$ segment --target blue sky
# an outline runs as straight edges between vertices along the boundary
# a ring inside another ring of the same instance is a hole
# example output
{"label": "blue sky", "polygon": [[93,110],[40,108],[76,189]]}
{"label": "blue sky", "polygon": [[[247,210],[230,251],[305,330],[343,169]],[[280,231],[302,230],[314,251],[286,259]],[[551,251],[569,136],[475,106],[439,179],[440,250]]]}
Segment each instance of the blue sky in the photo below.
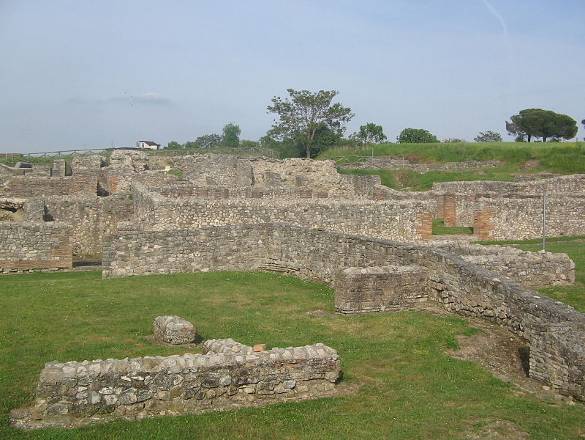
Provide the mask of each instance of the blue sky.
{"label": "blue sky", "polygon": [[441,138],[456,137],[470,140],[481,130],[493,129],[504,134],[504,121],[522,108],[541,107],[569,114],[579,121],[585,118],[585,0],[366,0],[162,1],[0,0],[0,151],[40,151],[93,146],[132,145],[138,139],[151,139],[165,144],[172,139],[182,142],[206,133],[219,132],[226,121],[240,124],[244,138],[257,139],[272,125],[266,110],[272,96],[285,94],[286,88],[339,89],[341,102],[351,107],[356,115],[349,127],[349,133],[369,120],[382,124],[391,139],[404,127],[425,127]]}

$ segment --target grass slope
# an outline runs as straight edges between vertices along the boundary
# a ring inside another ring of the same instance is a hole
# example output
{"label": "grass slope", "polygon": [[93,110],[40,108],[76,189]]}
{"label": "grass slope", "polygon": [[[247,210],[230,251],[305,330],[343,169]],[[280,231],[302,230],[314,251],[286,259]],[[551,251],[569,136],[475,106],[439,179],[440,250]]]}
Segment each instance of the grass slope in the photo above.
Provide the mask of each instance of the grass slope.
{"label": "grass slope", "polygon": [[[450,144],[382,144],[360,149],[341,147],[329,149],[320,155],[318,159],[334,159],[339,164],[363,161],[373,153],[376,156],[392,156],[420,162],[458,162],[472,160],[500,160],[503,164],[494,168],[456,172],[436,171],[420,173],[409,170],[366,169],[352,170],[346,168],[339,171],[344,174],[369,175],[380,175],[383,184],[391,188],[421,191],[430,189],[434,182],[482,180],[512,181],[515,174],[529,174],[541,172],[551,172],[563,174],[585,173],[585,143],[578,143],[472,143]],[[525,164],[531,160],[531,167],[526,168]]]}
{"label": "grass slope", "polygon": [[[452,439],[463,438],[493,420],[509,420],[536,439],[575,439],[584,432],[585,412],[581,404],[573,406],[540,400],[517,392],[475,364],[451,358],[444,353],[447,348],[456,346],[455,335],[472,332],[464,320],[453,316],[435,316],[420,312],[385,313],[356,316],[327,315],[318,317],[306,314],[319,308],[333,313],[333,292],[325,286],[279,275],[259,273],[203,273],[102,280],[98,272],[5,276],[0,278],[0,307],[3,313],[0,323],[0,439],[139,439],[248,438],[329,439],[333,438]],[[264,342],[271,346],[301,345],[320,341],[337,349],[342,357],[345,382],[361,385],[357,394],[344,397],[193,416],[158,418],[135,422],[118,422],[75,430],[16,431],[7,425],[8,410],[30,403],[36,380],[44,362],[179,353],[182,349],[152,345],[149,337],[153,316],[166,313],[178,314],[194,322],[204,338],[232,337],[244,343]]]}

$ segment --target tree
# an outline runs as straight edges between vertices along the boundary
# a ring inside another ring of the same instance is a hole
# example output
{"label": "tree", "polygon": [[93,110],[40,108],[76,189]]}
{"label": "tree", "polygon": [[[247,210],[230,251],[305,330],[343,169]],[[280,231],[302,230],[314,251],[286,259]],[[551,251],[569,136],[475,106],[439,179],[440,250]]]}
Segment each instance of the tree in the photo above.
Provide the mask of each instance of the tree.
{"label": "tree", "polygon": [[349,107],[345,107],[338,103],[331,103],[339,92],[322,90],[315,92],[304,90],[287,89],[289,98],[272,97],[272,105],[267,106],[267,112],[276,114],[277,118],[273,123],[270,135],[278,140],[293,139],[300,143],[304,148],[306,157],[310,158],[318,132],[327,129],[341,137],[345,129],[344,124],[350,121],[354,115]]}
{"label": "tree", "polygon": [[479,143],[494,142],[502,142],[502,136],[498,133],[494,131],[489,130],[484,132],[480,132],[474,139],[474,141]]}
{"label": "tree", "polygon": [[224,146],[233,147],[239,147],[239,137],[241,133],[240,127],[236,124],[232,123],[229,123],[224,126],[223,130],[223,134],[222,143]]}
{"label": "tree", "polygon": [[172,150],[182,149],[183,147],[184,146],[175,141],[169,141],[167,145],[167,149],[174,149]]}
{"label": "tree", "polygon": [[553,137],[561,139],[570,139],[576,136],[578,129],[576,121],[567,115],[556,113],[552,111],[540,109],[526,109],[511,117],[511,122],[506,122],[506,127],[509,133],[514,134],[519,137],[526,136],[529,143],[533,137],[540,137],[544,143],[548,138]]}
{"label": "tree", "polygon": [[360,143],[365,145],[375,143],[380,143],[387,139],[387,138],[383,131],[383,127],[374,123],[368,123],[359,127],[359,131],[353,134],[350,138],[356,139]]}
{"label": "tree", "polygon": [[397,139],[399,143],[437,143],[438,139],[433,134],[428,131],[424,129],[406,128],[400,134]]}
{"label": "tree", "polygon": [[206,149],[221,145],[222,141],[222,136],[215,134],[209,134],[208,135],[198,136],[194,141],[185,143],[185,148],[197,148]]}

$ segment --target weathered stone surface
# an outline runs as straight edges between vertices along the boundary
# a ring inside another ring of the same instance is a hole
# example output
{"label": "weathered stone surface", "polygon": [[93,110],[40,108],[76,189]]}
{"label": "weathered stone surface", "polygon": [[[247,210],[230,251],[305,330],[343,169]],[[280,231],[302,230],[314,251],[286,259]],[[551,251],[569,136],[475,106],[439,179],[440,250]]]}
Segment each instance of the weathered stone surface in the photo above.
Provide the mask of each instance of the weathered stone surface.
{"label": "weathered stone surface", "polygon": [[[267,352],[253,353],[250,348],[231,340],[207,341],[206,347],[217,349],[202,355],[190,354],[161,357],[150,357],[116,360],[115,359],[46,364],[40,375],[33,409],[12,411],[11,419],[14,426],[31,428],[54,425],[72,426],[77,421],[90,418],[95,422],[103,415],[107,420],[113,417],[138,418],[157,415],[181,414],[283,401],[323,397],[332,394],[341,372],[339,356],[335,350],[322,344],[301,347],[275,348]],[[232,350],[235,346],[239,346],[237,353]]]}
{"label": "weathered stone surface", "polygon": [[193,324],[181,317],[170,315],[155,317],[153,324],[153,330],[154,336],[157,341],[175,345],[187,344],[194,342],[196,335],[196,330]]}
{"label": "weathered stone surface", "polygon": [[70,238],[70,228],[67,224],[58,223],[0,222],[0,273],[17,272],[36,270],[55,270],[70,269],[72,265],[72,258]]}

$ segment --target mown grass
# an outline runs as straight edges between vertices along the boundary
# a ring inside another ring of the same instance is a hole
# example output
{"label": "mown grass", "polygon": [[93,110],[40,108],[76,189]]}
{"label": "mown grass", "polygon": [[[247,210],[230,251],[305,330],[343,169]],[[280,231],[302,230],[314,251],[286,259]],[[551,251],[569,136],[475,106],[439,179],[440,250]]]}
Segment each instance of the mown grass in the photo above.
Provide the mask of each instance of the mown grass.
{"label": "mown grass", "polygon": [[[444,351],[456,346],[455,335],[472,333],[465,320],[454,316],[437,316],[415,311],[348,316],[335,315],[313,316],[306,313],[318,309],[333,312],[333,293],[327,286],[273,274],[255,273],[203,273],[102,280],[97,272],[5,276],[0,279],[0,306],[3,312],[0,322],[0,439],[192,439],[196,438],[313,439],[462,439],[492,420],[508,420],[536,439],[576,439],[584,432],[585,408],[580,404],[574,406],[542,400],[517,392],[476,364],[451,358]],[[245,343],[265,342],[270,346],[299,345],[321,341],[337,349],[341,356],[345,382],[359,386],[357,393],[342,397],[193,416],[157,418],[136,422],[118,422],[72,430],[18,431],[8,426],[7,416],[10,409],[29,404],[37,377],[44,362],[179,353],[181,348],[155,346],[148,337],[154,315],[167,313],[178,314],[194,322],[204,338],[232,337]]]}
{"label": "mown grass", "polygon": [[473,227],[467,227],[459,226],[451,227],[445,226],[443,219],[434,219],[432,226],[432,235],[473,235]]}
{"label": "mown grass", "polygon": [[[570,286],[560,286],[538,289],[541,293],[568,304],[585,313],[585,237],[557,237],[553,238],[548,238],[546,242],[546,251],[565,253],[575,262],[576,268],[576,281],[574,285]],[[525,241],[482,241],[481,244],[501,244],[512,245],[521,249],[535,252],[542,249],[542,240],[527,240]]]}

